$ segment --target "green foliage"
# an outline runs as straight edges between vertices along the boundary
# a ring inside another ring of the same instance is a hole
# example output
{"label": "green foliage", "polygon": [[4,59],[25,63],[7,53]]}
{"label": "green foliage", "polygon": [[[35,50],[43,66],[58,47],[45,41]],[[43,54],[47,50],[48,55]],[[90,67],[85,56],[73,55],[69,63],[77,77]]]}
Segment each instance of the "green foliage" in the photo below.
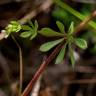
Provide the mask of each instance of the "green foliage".
{"label": "green foliage", "polygon": [[11,21],[7,26],[6,28],[5,28],[8,33],[15,32],[19,32],[21,29],[21,24],[20,26],[19,22],[15,21]]}
{"label": "green foliage", "polygon": [[64,9],[63,11],[63,8],[57,7],[53,10],[52,15],[53,17],[57,19],[64,21],[62,22],[66,21],[66,18],[68,21],[68,16],[69,18],[68,13],[68,11],[67,13]]}
{"label": "green foliage", "polygon": [[73,69],[74,67],[75,62],[74,55],[74,51],[71,46],[71,43],[69,43],[68,46],[70,57],[71,62]]}
{"label": "green foliage", "polygon": [[64,34],[57,32],[49,28],[43,28],[39,31],[37,32],[44,36],[48,37],[52,37],[61,36],[61,38]]}
{"label": "green foliage", "polygon": [[[61,0],[54,0],[54,4],[55,3],[60,7],[66,10],[66,11],[70,13],[79,19],[83,21],[86,17],[86,16],[77,11],[71,7]],[[96,29],[96,23],[94,21],[90,21],[88,24],[93,28]],[[59,12],[58,11],[58,13],[59,13]]]}
{"label": "green foliage", "polygon": [[30,21],[29,26],[27,25],[22,25],[22,30],[25,31],[21,33],[20,36],[24,38],[30,38],[30,40],[34,39],[37,35],[38,29],[38,24],[36,20],[33,25],[32,21],[31,23]]}
{"label": "green foliage", "polygon": [[71,22],[68,32],[68,35],[72,35],[74,31],[74,22]]}
{"label": "green foliage", "polygon": [[75,39],[75,44],[79,47],[83,49],[86,49],[87,47],[87,43],[84,39],[78,38]]}
{"label": "green foliage", "polygon": [[68,49],[70,56],[70,60],[73,67],[75,63],[74,55],[74,53],[73,55],[74,51],[72,47],[73,42],[74,44],[74,40],[73,33],[75,28],[74,27],[74,22],[71,22],[71,23],[68,30],[67,35],[68,33]]}
{"label": "green foliage", "polygon": [[30,26],[26,25],[22,25],[22,30],[26,30],[27,31],[32,29]]}
{"label": "green foliage", "polygon": [[[40,51],[45,52],[49,51],[51,49],[57,45],[58,44],[62,42],[64,42],[64,44],[59,53],[56,59],[55,63],[58,64],[62,61],[63,61],[65,55],[66,49],[67,44],[68,46],[68,51],[70,55],[70,58],[72,66],[74,66],[75,63],[74,54],[73,55],[74,51],[72,47],[72,44],[75,44],[79,47],[83,49],[87,48],[87,44],[85,40],[80,38],[76,38],[73,36],[74,28],[75,30],[74,26],[74,22],[71,22],[70,26],[69,27],[68,32],[65,33],[64,26],[61,22],[57,21],[56,23],[61,33],[60,34],[62,33],[61,37],[62,36],[66,36],[61,39],[53,41],[48,42],[41,45],[40,50]],[[44,28],[42,29],[41,30],[42,35],[49,37],[60,36],[59,34],[56,34],[60,32],[57,32],[49,28]],[[75,39],[75,43],[74,41]]]}
{"label": "green foliage", "polygon": [[63,24],[59,21],[56,22],[58,29],[59,27],[60,32],[57,32],[53,30],[50,28],[43,28],[40,30],[38,30],[38,24],[36,20],[34,23],[34,24],[31,22],[29,22],[29,25],[22,25],[22,26],[16,21],[11,21],[6,28],[5,28],[8,35],[13,32],[19,32],[22,28],[23,32],[20,35],[21,37],[26,38],[30,38],[30,40],[34,39],[37,35],[38,33],[46,37],[59,37],[60,39],[55,40],[45,43],[40,46],[40,51],[45,52],[49,51],[50,50],[57,45],[61,43],[63,44],[63,46],[60,51],[56,59],[55,63],[58,64],[62,61],[63,61],[65,55],[67,44],[68,46],[68,51],[70,55],[70,59],[73,67],[74,67],[75,60],[74,59],[74,51],[72,47],[72,44],[76,44],[79,47],[83,49],[87,48],[87,43],[84,39],[78,38],[76,38],[73,36],[74,28],[75,30],[74,26],[74,22],[71,22],[71,23],[68,29],[68,32],[65,33],[65,28]]}
{"label": "green foliage", "polygon": [[22,33],[21,34],[20,36],[24,38],[26,38],[31,37],[29,36],[33,33],[32,32],[28,30],[29,31],[26,31]]}
{"label": "green foliage", "polygon": [[67,43],[64,45],[63,46],[56,59],[55,64],[58,64],[62,62],[60,61],[63,61],[65,55],[66,47]]}
{"label": "green foliage", "polygon": [[59,21],[56,21],[56,23],[61,33],[65,33],[65,29],[63,24]]}
{"label": "green foliage", "polygon": [[20,26],[19,22],[15,21],[11,21],[5,28],[5,30],[8,36],[13,32],[19,32],[21,29],[21,24]]}
{"label": "green foliage", "polygon": [[40,51],[44,52],[48,51],[58,44],[62,42],[64,39],[62,39],[64,38],[53,41],[42,44],[40,48]]}

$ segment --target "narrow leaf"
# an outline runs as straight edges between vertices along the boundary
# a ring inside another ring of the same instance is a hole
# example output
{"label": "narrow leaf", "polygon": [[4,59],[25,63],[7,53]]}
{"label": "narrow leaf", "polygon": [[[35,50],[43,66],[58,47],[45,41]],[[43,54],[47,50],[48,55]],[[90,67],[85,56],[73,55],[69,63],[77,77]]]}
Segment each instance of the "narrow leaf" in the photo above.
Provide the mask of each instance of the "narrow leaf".
{"label": "narrow leaf", "polygon": [[56,59],[55,65],[56,64],[58,64],[62,62],[64,58],[66,49],[66,45],[68,44],[65,44],[62,48]]}
{"label": "narrow leaf", "polygon": [[36,29],[38,29],[38,23],[35,19],[35,24],[34,24]]}
{"label": "narrow leaf", "polygon": [[74,52],[72,48],[71,49],[71,44],[70,43],[68,44],[70,57],[71,63],[73,68],[75,63],[74,53],[72,52]]}
{"label": "narrow leaf", "polygon": [[59,21],[56,21],[56,23],[61,33],[65,33],[65,30],[63,29],[65,29],[63,24]]}
{"label": "narrow leaf", "polygon": [[34,26],[32,22],[33,21],[28,21],[29,25],[33,28],[34,28]]}
{"label": "narrow leaf", "polygon": [[27,30],[25,31],[32,30],[32,29],[30,26],[26,25],[22,25],[22,30]]}
{"label": "narrow leaf", "polygon": [[55,31],[49,28],[43,28],[39,31],[38,32],[38,33],[44,36],[49,37],[62,36],[63,36],[63,34]]}
{"label": "narrow leaf", "polygon": [[33,33],[31,37],[30,36],[30,40],[34,39],[37,35],[38,26],[38,22],[35,20],[34,26],[35,25],[32,31],[33,31]]}
{"label": "narrow leaf", "polygon": [[20,36],[24,38],[26,38],[30,36],[31,34],[31,32],[29,31],[27,31],[20,34]]}
{"label": "narrow leaf", "polygon": [[83,49],[86,49],[87,47],[87,43],[84,39],[78,38],[76,39],[75,40],[75,44],[79,47]]}
{"label": "narrow leaf", "polygon": [[37,32],[34,31],[34,35],[33,33],[32,36],[31,35],[30,40],[34,39],[37,35]]}
{"label": "narrow leaf", "polygon": [[64,39],[62,39],[64,38],[53,41],[42,44],[40,48],[40,51],[45,52],[49,51],[50,49],[54,47],[58,44],[62,42]]}
{"label": "narrow leaf", "polygon": [[71,22],[68,32],[68,35],[72,35],[74,31],[74,22]]}

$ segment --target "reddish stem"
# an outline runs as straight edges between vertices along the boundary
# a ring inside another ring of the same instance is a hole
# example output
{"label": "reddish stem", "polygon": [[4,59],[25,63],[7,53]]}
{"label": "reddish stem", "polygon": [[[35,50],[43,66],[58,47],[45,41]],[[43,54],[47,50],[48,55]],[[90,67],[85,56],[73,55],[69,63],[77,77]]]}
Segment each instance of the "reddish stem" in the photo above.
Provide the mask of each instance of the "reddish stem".
{"label": "reddish stem", "polygon": [[[44,71],[46,67],[54,58],[61,48],[62,46],[62,44],[61,44],[56,47],[56,48],[48,58],[44,61],[43,62],[40,67],[37,71],[34,76],[31,80],[28,85],[24,91],[21,96],[28,96],[28,95],[32,89],[33,89],[34,85],[40,76]],[[96,16],[96,11],[95,11],[83,21],[77,26],[75,32],[77,32],[73,35],[75,35],[85,27],[90,20]]]}
{"label": "reddish stem", "polygon": [[37,71],[34,76],[31,80],[28,85],[25,89],[21,96],[28,96],[28,95],[32,89],[33,89],[34,85],[40,76],[44,71],[46,67],[54,58],[60,50],[62,46],[62,44],[61,44],[59,45],[58,45],[48,58],[44,61],[43,62]]}

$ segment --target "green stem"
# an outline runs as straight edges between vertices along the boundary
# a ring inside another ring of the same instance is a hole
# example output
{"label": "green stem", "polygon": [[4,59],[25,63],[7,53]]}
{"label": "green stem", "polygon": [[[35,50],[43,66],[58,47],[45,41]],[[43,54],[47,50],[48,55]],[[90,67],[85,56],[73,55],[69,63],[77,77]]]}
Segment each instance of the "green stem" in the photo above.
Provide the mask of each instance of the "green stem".
{"label": "green stem", "polygon": [[[54,0],[55,3],[62,8],[69,12],[75,16],[79,19],[83,21],[86,17],[87,16],[85,16],[79,12],[75,10],[64,2],[63,2],[60,0]],[[96,29],[96,23],[94,21],[90,21],[88,24],[93,28]]]}
{"label": "green stem", "polygon": [[23,65],[22,54],[22,50],[20,46],[12,34],[11,36],[12,38],[16,44],[19,50],[19,58],[20,70],[20,83],[19,96],[21,96],[22,90],[23,78]]}

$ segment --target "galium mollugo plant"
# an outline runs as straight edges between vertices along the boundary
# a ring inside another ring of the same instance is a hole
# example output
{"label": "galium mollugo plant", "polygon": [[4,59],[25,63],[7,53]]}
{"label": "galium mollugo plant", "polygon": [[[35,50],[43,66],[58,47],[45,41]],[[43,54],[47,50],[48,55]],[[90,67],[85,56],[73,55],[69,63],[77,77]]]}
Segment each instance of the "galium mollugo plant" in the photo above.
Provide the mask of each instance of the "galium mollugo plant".
{"label": "galium mollugo plant", "polygon": [[[64,27],[64,26],[61,22],[57,21],[56,23],[58,28],[59,28],[60,32],[56,32],[51,29],[47,28],[45,28],[41,29],[41,33],[46,34],[46,31],[48,36],[48,32],[50,34],[54,33],[55,36],[59,36],[57,37],[61,36],[61,38],[57,40],[52,41],[45,43],[40,46],[40,51],[45,52],[49,51],[51,49],[60,43],[64,43],[63,46],[60,51],[55,61],[55,64],[59,64],[62,60],[63,61],[65,55],[66,49],[67,45],[68,46],[68,50],[70,55],[70,58],[72,66],[74,66],[75,62],[73,53],[74,51],[73,50],[75,49],[72,48],[72,44],[74,44],[83,49],[86,49],[87,47],[87,43],[84,39],[80,38],[79,38],[74,37],[73,33],[74,35],[74,28],[75,30],[74,25],[74,24],[72,21],[67,32],[65,32]],[[59,34],[55,34],[56,33],[57,33]]]}
{"label": "galium mollugo plant", "polygon": [[73,55],[74,49],[72,47],[73,44],[77,45],[78,47],[82,49],[86,49],[87,47],[87,43],[84,39],[80,38],[78,38],[74,37],[73,33],[74,34],[75,27],[74,29],[74,22],[71,22],[71,23],[67,32],[65,32],[65,28],[63,24],[59,21],[56,21],[56,24],[60,32],[54,31],[53,29],[49,28],[45,27],[47,28],[43,28],[40,30],[38,30],[38,22],[36,21],[35,20],[34,24],[31,22],[29,22],[29,25],[21,25],[16,21],[11,21],[5,29],[5,31],[8,37],[11,33],[15,32],[19,32],[22,28],[23,32],[20,35],[20,37],[25,38],[29,38],[31,40],[35,38],[36,38],[37,35],[40,34],[46,37],[58,37],[60,38],[52,41],[50,41],[45,43],[40,46],[39,50],[42,52],[46,52],[57,46],[58,44],[62,43],[63,45],[63,47],[61,48],[59,53],[57,57],[56,56],[55,64],[58,64],[64,60],[62,59],[64,59],[67,46],[68,46],[68,51],[70,55],[70,60],[73,67],[75,63],[74,57],[74,53]]}

